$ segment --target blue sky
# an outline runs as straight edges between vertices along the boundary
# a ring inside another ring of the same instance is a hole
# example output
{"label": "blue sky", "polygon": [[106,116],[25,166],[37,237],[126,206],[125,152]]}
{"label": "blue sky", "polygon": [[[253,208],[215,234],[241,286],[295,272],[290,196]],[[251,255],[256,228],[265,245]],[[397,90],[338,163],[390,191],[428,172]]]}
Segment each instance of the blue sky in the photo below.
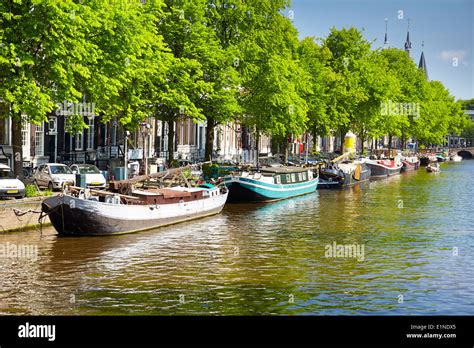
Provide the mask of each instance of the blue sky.
{"label": "blue sky", "polygon": [[410,37],[412,44],[412,57],[418,65],[421,53],[423,40],[426,63],[430,80],[440,80],[457,99],[467,99],[474,98],[474,0],[293,0],[291,5],[285,12],[292,18],[301,38],[308,36],[323,37],[327,36],[331,27],[341,28],[353,26],[364,30],[364,35],[367,40],[374,41],[373,48],[382,47],[384,38],[385,24],[385,18],[388,18],[388,40],[391,47],[403,48],[406,37],[408,19],[410,19]]}

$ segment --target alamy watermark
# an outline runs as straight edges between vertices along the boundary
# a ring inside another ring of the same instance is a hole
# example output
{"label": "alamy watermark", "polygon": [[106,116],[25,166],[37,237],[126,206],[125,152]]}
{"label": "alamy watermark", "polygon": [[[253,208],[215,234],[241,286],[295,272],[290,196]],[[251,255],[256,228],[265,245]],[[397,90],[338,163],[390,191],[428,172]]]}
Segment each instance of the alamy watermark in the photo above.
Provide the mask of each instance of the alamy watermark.
{"label": "alamy watermark", "polygon": [[58,116],[80,115],[83,116],[95,116],[95,103],[90,102],[88,103],[74,103],[65,101],[57,104],[57,108],[54,113]]}
{"label": "alamy watermark", "polygon": [[380,107],[380,111],[382,116],[398,116],[396,115],[420,117],[420,103],[408,103],[388,101],[389,102],[382,102]]}
{"label": "alamy watermark", "polygon": [[365,261],[365,246],[358,244],[337,244],[335,241],[331,244],[327,244],[325,247],[325,258],[355,258],[359,261]]}
{"label": "alamy watermark", "polygon": [[30,244],[16,244],[8,242],[4,244],[0,244],[0,258],[6,258],[25,259],[38,260],[38,246]]}

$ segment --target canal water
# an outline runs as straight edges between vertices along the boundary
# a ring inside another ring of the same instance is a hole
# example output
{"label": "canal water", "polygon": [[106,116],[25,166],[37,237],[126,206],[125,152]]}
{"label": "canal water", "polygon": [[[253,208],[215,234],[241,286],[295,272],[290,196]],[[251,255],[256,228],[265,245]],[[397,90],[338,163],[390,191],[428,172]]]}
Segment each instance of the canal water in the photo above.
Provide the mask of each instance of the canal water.
{"label": "canal water", "polygon": [[[265,314],[290,315],[474,315],[474,160],[461,162],[443,164],[441,174],[429,174],[422,170],[342,190],[319,190],[313,194],[269,204],[249,204],[227,205],[221,215],[150,231],[122,236],[82,238],[58,238],[52,228],[32,232],[0,234],[0,245],[37,245],[37,258],[0,257],[0,314],[135,315],[254,315]],[[329,247],[358,246],[359,255],[329,253]]]}

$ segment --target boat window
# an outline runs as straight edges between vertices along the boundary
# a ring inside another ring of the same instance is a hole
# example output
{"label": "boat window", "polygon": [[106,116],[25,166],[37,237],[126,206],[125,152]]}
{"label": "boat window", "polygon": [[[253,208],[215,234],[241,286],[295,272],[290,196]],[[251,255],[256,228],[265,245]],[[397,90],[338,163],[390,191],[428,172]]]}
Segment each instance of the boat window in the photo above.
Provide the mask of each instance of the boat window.
{"label": "boat window", "polygon": [[302,175],[302,179],[303,181],[307,180],[306,173],[307,172],[303,172]]}
{"label": "boat window", "polygon": [[291,174],[291,180],[292,182],[296,182],[296,178],[295,174]]}
{"label": "boat window", "polygon": [[290,174],[286,174],[286,181],[287,183],[291,182],[291,179]]}
{"label": "boat window", "polygon": [[275,175],[275,183],[277,184],[281,184],[281,178],[278,174],[276,177]]}

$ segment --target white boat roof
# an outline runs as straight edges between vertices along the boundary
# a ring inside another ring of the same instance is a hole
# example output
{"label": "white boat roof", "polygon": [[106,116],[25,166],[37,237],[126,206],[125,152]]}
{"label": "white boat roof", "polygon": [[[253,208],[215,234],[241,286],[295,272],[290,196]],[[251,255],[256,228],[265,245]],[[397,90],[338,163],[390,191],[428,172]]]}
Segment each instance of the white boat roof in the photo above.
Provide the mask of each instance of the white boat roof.
{"label": "white boat roof", "polygon": [[168,189],[172,190],[188,192],[196,192],[203,191],[203,188],[195,187],[188,188],[188,187],[177,186],[175,187],[169,187]]}
{"label": "white boat roof", "polygon": [[[191,192],[189,193],[195,192],[199,192],[204,190],[202,188],[198,188],[192,187],[192,188],[176,186],[177,187],[167,187],[166,190],[171,190],[181,192]],[[132,193],[134,193],[142,195],[148,195],[153,196],[151,195],[156,195],[157,193],[153,191],[148,191],[144,190],[137,189],[132,191]]]}

